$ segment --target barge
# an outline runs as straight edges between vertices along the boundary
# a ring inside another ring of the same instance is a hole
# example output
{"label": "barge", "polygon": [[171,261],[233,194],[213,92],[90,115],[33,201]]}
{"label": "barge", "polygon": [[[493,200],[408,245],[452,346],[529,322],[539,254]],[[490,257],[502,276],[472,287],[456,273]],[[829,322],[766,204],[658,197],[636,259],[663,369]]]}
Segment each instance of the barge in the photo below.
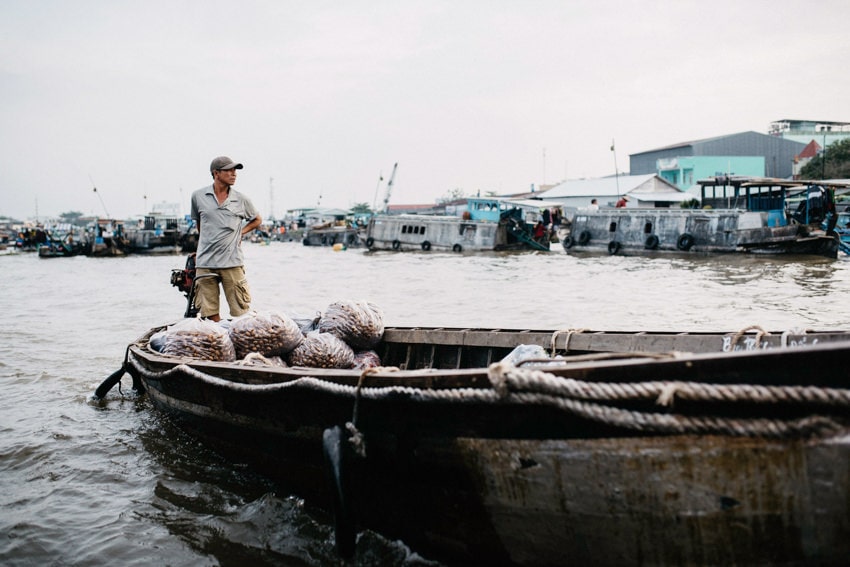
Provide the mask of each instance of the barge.
{"label": "barge", "polygon": [[[371,218],[367,227],[365,244],[369,250],[428,251],[434,250],[460,252],[513,250],[526,250],[549,251],[549,238],[535,238],[533,224],[527,221],[523,207],[515,202],[499,199],[469,198],[467,204],[467,209],[462,216],[405,214],[399,215],[380,214]],[[543,207],[542,203],[536,203],[536,207]]]}
{"label": "barge", "polygon": [[840,243],[835,233],[820,227],[828,213],[834,189],[829,185],[768,179],[749,179],[712,178],[701,181],[702,209],[641,208],[618,208],[576,212],[571,220],[569,231],[562,239],[563,248],[569,254],[588,252],[629,255],[650,255],[666,252],[689,253],[745,253],[814,255],[836,258]]}

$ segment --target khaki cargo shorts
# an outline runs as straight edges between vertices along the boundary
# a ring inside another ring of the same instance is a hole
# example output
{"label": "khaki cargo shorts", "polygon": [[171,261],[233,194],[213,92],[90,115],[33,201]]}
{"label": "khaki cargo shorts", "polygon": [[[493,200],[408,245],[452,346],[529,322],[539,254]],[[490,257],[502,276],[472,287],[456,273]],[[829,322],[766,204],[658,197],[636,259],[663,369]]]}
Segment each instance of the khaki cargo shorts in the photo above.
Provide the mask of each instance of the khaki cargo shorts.
{"label": "khaki cargo shorts", "polygon": [[201,317],[209,317],[220,313],[220,294],[219,283],[220,281],[228,304],[231,317],[237,317],[246,313],[250,308],[251,298],[244,268],[240,267],[218,269],[214,268],[197,268],[196,277],[205,274],[216,274],[219,278],[209,277],[201,278],[197,280],[196,296],[194,301],[199,310]]}

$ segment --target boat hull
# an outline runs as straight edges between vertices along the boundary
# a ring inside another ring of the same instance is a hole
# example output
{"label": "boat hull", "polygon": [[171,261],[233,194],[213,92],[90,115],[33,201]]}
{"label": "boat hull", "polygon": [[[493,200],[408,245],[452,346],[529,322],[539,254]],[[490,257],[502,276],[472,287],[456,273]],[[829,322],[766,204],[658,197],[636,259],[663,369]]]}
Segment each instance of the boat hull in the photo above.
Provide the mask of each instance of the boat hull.
{"label": "boat hull", "polygon": [[307,229],[302,240],[302,244],[306,246],[333,246],[339,244],[348,248],[357,248],[365,246],[360,237],[360,230],[357,228],[325,228],[323,229]]}
{"label": "boat hull", "polygon": [[379,215],[371,219],[367,229],[365,245],[371,250],[414,251],[439,251],[470,252],[512,250],[549,250],[548,242],[543,243],[532,240],[523,228],[518,226],[512,232],[508,221],[487,221],[448,216],[424,215]]}
{"label": "boat hull", "polygon": [[684,209],[640,209],[635,208],[578,212],[574,217],[568,234],[561,239],[564,250],[569,254],[582,253],[600,253],[628,255],[650,255],[660,253],[746,253],[815,255],[836,258],[839,245],[837,239],[818,229],[810,229],[802,225],[784,225],[768,211],[748,211],[733,209],[700,210]]}
{"label": "boat hull", "polygon": [[[626,401],[625,409],[686,420],[709,414],[733,421],[787,419],[796,424],[813,413],[839,426],[813,434],[735,434],[722,429],[694,432],[646,430],[564,409],[565,401],[493,396],[492,368],[468,366],[502,353],[516,334],[440,330],[402,329],[388,332],[398,349],[383,344],[386,359],[403,368],[366,374],[353,370],[251,367],[162,356],[146,348],[144,338],[129,348],[128,365],[136,386],[191,433],[239,462],[246,462],[311,503],[330,511],[340,497],[354,513],[356,524],[402,540],[424,554],[447,562],[538,565],[581,564],[612,565],[681,564],[837,564],[850,554],[850,446],[844,406],[817,405],[810,407],[676,400],[674,411],[652,402]],[[718,349],[732,352],[672,356],[598,357],[583,349],[574,362],[545,368],[558,384],[570,378],[588,384],[646,384],[654,381],[790,385],[803,381],[812,388],[840,389],[850,345],[837,332],[833,338],[739,351],[725,339],[710,337]],[[343,469],[348,487],[341,496],[327,479],[328,465],[323,450],[324,431],[351,422],[365,440],[365,456],[350,455]],[[580,336],[549,335],[562,354]],[[659,336],[642,344],[661,344]]]}

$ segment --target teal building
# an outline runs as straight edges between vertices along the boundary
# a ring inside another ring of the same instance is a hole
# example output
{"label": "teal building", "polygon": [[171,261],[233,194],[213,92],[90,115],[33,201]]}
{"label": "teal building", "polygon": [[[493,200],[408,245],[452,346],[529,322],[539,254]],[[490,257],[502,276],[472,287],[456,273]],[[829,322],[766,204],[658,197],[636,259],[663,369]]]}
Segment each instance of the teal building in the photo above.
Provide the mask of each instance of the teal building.
{"label": "teal building", "polygon": [[765,158],[761,156],[682,156],[670,158],[660,158],[656,160],[656,171],[661,178],[682,190],[686,190],[695,185],[697,180],[718,175],[737,175],[755,177],[765,177]]}

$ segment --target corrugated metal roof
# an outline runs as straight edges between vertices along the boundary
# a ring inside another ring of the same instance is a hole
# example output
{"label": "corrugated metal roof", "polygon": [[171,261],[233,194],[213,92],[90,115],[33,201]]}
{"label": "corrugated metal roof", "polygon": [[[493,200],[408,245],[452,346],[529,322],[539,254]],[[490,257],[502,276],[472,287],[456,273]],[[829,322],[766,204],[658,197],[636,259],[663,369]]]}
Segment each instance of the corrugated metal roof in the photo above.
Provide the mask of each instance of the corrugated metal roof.
{"label": "corrugated metal roof", "polygon": [[[720,140],[744,134],[754,133],[759,135],[760,133],[753,131],[746,131],[733,134],[729,134],[683,142],[678,143],[671,145],[635,153],[629,155],[632,156],[638,156],[644,154],[692,146],[697,144]],[[766,136],[766,134],[761,134]]]}
{"label": "corrugated metal roof", "polygon": [[681,194],[683,192],[656,174],[646,174],[644,175],[624,175],[617,177],[609,177],[566,181],[539,195],[544,200],[561,198],[584,197],[596,197],[603,198],[629,194],[640,194],[646,197],[650,194],[660,195],[668,193],[672,196]]}

